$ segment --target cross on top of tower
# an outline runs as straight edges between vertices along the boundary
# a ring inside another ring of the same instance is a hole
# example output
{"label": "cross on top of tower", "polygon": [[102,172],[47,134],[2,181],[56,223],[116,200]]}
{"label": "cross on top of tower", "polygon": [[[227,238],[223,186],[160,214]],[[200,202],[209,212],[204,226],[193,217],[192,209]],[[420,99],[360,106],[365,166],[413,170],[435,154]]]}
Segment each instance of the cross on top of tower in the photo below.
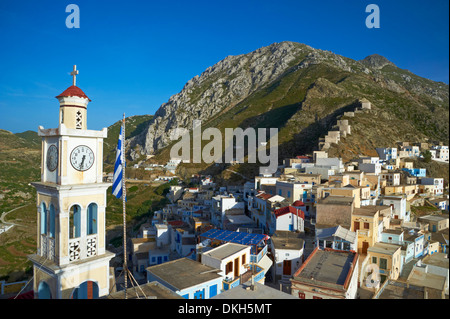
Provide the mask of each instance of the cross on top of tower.
{"label": "cross on top of tower", "polygon": [[76,65],[73,66],[73,70],[70,74],[73,78],[73,86],[76,86],[76,75],[80,74],[79,73],[78,69],[77,71],[76,69]]}

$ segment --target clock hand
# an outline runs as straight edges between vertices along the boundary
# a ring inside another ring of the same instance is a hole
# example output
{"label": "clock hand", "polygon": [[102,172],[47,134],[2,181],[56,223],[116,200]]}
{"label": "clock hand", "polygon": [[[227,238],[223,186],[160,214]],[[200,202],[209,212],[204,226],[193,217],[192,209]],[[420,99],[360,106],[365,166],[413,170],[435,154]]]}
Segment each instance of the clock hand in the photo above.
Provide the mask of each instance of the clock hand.
{"label": "clock hand", "polygon": [[80,165],[80,169],[82,169],[84,161],[86,157],[86,155],[83,155]]}

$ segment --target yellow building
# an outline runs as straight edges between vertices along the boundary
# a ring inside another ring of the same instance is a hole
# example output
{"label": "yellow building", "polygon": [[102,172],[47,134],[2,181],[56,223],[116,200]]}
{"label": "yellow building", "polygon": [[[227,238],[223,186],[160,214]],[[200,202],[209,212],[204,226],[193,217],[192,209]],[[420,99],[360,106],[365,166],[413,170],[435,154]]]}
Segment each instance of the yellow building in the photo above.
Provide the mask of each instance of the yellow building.
{"label": "yellow building", "polygon": [[370,264],[376,265],[379,270],[380,278],[382,283],[387,279],[397,280],[400,274],[401,270],[401,247],[402,246],[388,243],[383,243],[379,242],[370,247],[367,252],[367,262],[365,265],[366,267]]}
{"label": "yellow building", "polygon": [[379,233],[385,228],[388,228],[391,211],[391,206],[380,206],[370,205],[368,206],[363,206],[359,208],[355,208],[352,215],[351,231],[357,232],[358,242],[357,247],[358,253],[367,254],[367,249],[378,242]]}

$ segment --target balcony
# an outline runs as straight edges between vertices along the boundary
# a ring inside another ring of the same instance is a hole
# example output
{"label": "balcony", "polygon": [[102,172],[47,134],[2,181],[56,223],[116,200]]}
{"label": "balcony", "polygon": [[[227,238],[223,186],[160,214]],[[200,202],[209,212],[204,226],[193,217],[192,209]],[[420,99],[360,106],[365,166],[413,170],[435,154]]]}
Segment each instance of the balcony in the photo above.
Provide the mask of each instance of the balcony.
{"label": "balcony", "polygon": [[81,237],[72,239],[69,240],[69,261],[74,261],[95,256],[98,254],[98,248],[97,246],[98,242],[97,238],[97,234],[93,234],[86,237],[85,238]]}
{"label": "balcony", "polygon": [[[250,262],[255,264],[259,262],[263,256],[267,253],[267,245],[266,245],[262,248],[258,247],[258,253],[256,254],[251,254],[250,257]],[[252,251],[253,253],[253,248]]]}
{"label": "balcony", "polygon": [[47,236],[43,234],[41,234],[41,244],[40,255],[47,258],[52,261],[55,261],[56,257],[55,250],[55,239]]}
{"label": "balcony", "polygon": [[223,282],[223,291],[228,290],[233,288],[248,281],[253,277],[254,282],[258,282],[264,278],[264,269],[256,265],[252,264],[251,264],[248,271],[233,279],[224,279]]}
{"label": "balcony", "polygon": [[358,238],[360,236],[371,237],[372,234],[371,230],[367,229],[363,229],[365,230],[357,230],[357,234]]}

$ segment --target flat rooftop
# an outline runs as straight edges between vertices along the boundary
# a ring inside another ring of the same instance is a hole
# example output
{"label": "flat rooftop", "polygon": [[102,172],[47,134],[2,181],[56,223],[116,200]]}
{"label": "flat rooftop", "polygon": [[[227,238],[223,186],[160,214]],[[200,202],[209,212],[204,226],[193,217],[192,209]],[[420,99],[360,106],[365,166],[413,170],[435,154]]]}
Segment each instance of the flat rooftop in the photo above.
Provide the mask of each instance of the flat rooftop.
{"label": "flat rooftop", "polygon": [[437,222],[448,219],[450,218],[448,216],[438,215],[425,215],[427,216],[422,216],[417,219],[422,220],[433,221]]}
{"label": "flat rooftop", "polygon": [[255,282],[254,284],[255,290],[250,289],[250,282],[248,282],[223,292],[211,298],[212,299],[237,299],[235,300],[244,299],[294,299],[298,300],[298,298],[296,297],[265,285]]}
{"label": "flat rooftop", "polygon": [[347,278],[353,270],[352,265],[358,256],[356,253],[347,251],[341,251],[326,249],[328,250],[316,249],[294,275],[292,280],[297,281],[303,284],[327,286],[336,289],[343,289]]}
{"label": "flat rooftop", "polygon": [[318,203],[319,204],[334,205],[344,205],[348,206],[352,205],[353,201],[353,198],[349,197],[341,196],[335,196],[331,195],[327,197],[319,200]]}
{"label": "flat rooftop", "polygon": [[369,252],[385,254],[391,255],[395,253],[398,249],[402,249],[400,245],[391,244],[387,243],[377,242],[371,247],[369,247],[367,251]]}
{"label": "flat rooftop", "polygon": [[297,233],[290,231],[276,231],[271,237],[272,242],[275,248],[276,249],[299,250],[301,250],[304,246],[304,241],[299,233]]}
{"label": "flat rooftop", "polygon": [[217,259],[222,260],[237,253],[250,248],[249,246],[239,244],[231,243],[228,243],[221,245],[202,254],[204,255],[213,258]]}
{"label": "flat rooftop", "polygon": [[194,261],[188,258],[182,258],[146,268],[148,272],[166,282],[178,290],[185,289],[204,282],[216,279],[222,277],[217,273],[221,270],[208,266],[204,265],[199,262]]}
{"label": "flat rooftop", "polygon": [[359,208],[355,208],[353,212],[354,215],[367,216],[374,216],[377,212],[384,213],[381,211],[388,209],[390,209],[390,206],[382,205],[368,205],[366,206],[362,206]]}
{"label": "flat rooftop", "polygon": [[[151,282],[138,286],[140,287],[131,287],[127,289],[127,298],[130,299],[184,299],[184,298],[157,282]],[[103,299],[124,299],[125,291],[118,291],[100,298]]]}
{"label": "flat rooftop", "polygon": [[388,283],[385,287],[382,292],[377,299],[425,299],[424,288],[411,285],[407,285],[403,283],[393,281]]}

